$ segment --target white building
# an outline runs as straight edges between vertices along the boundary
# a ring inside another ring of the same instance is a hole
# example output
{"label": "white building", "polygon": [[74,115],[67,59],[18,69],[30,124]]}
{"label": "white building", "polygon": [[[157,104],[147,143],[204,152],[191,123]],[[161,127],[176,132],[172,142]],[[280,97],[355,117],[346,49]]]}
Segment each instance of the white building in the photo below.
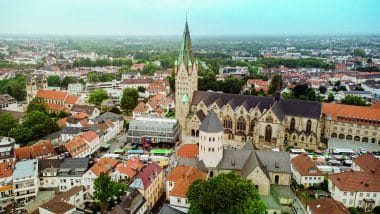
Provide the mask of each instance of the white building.
{"label": "white building", "polygon": [[313,184],[318,184],[323,183],[325,174],[319,170],[319,169],[311,158],[306,154],[300,154],[292,159],[291,162],[291,168],[293,175],[293,179],[300,185],[304,185],[304,187],[309,187],[315,185]]}
{"label": "white building", "polygon": [[68,91],[70,94],[77,95],[82,92],[84,91],[84,86],[80,83],[71,83],[69,84],[68,85]]}
{"label": "white building", "polygon": [[27,161],[16,162],[15,169],[13,175],[13,189],[15,204],[15,209],[18,211],[22,211],[27,203],[34,200],[37,196],[39,184],[38,179],[38,167],[37,160],[25,160]]}
{"label": "white building", "polygon": [[0,109],[2,109],[12,111],[17,111],[21,112],[22,111],[22,107],[19,107],[19,106],[16,99],[11,96],[7,94],[1,94],[0,97]]}
{"label": "white building", "polygon": [[328,184],[331,195],[332,198],[343,203],[347,207],[358,207],[362,208],[367,212],[372,211],[375,207],[380,205],[380,161],[372,154],[367,154],[359,157],[353,160],[352,170],[355,171],[349,171],[332,175],[329,178]]}
{"label": "white building", "polygon": [[248,67],[234,66],[236,67],[227,66],[225,67],[221,67],[219,70],[219,74],[224,75],[244,75],[248,74]]}

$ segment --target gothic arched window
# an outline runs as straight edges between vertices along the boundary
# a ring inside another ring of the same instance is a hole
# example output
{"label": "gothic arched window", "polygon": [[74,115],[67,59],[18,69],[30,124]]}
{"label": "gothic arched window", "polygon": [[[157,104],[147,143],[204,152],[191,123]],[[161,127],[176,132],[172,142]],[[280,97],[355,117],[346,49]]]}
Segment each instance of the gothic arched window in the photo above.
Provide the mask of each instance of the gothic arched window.
{"label": "gothic arched window", "polygon": [[244,131],[245,131],[246,125],[245,119],[243,117],[239,117],[239,119],[237,121],[237,130]]}
{"label": "gothic arched window", "polygon": [[307,123],[306,129],[306,133],[309,134],[311,133],[311,124],[312,124],[311,120],[308,120]]}
{"label": "gothic arched window", "polygon": [[254,130],[255,124],[255,120],[251,120],[250,127],[250,128],[249,132],[253,132]]}
{"label": "gothic arched window", "polygon": [[265,131],[265,140],[266,142],[270,142],[272,137],[272,129],[270,125],[267,125]]}
{"label": "gothic arched window", "polygon": [[225,120],[223,122],[224,128],[232,129],[232,121],[231,117],[227,116],[223,119]]}
{"label": "gothic arched window", "polygon": [[295,120],[296,119],[292,118],[290,124],[290,131],[294,131],[295,129]]}

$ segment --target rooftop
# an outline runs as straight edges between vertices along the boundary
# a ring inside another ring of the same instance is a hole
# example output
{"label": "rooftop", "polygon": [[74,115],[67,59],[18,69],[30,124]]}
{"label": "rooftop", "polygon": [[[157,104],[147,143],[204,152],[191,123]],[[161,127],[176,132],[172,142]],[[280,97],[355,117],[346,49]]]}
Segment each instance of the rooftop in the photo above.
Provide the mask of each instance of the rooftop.
{"label": "rooftop", "polygon": [[37,167],[37,160],[28,160],[24,161],[21,161],[16,163],[15,168],[13,175],[13,179],[16,179],[31,176],[33,177],[36,173]]}

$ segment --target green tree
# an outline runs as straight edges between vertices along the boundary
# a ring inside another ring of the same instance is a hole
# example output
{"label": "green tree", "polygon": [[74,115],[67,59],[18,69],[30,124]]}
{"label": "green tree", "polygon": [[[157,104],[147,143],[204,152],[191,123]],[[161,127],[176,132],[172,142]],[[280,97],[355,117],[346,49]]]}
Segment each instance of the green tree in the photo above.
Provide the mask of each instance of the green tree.
{"label": "green tree", "polygon": [[127,111],[131,111],[132,110],[137,106],[138,102],[138,91],[135,89],[130,88],[126,88],[123,92],[123,95],[121,101],[121,108]]}
{"label": "green tree", "polygon": [[51,75],[53,76],[48,76],[47,81],[48,79],[48,85],[51,86],[56,87],[60,87],[61,85],[61,79],[60,77],[56,75]]}
{"label": "green tree", "polygon": [[320,87],[319,85],[319,91],[321,94],[325,94],[327,90],[327,88],[326,87],[321,85]]}
{"label": "green tree", "polygon": [[312,88],[308,88],[307,90],[307,94],[308,100],[313,101],[317,100],[317,96],[315,90]]}
{"label": "green tree", "polygon": [[137,92],[140,92],[145,93],[146,89],[142,86],[139,86],[137,90],[139,91]]}
{"label": "green tree", "polygon": [[328,97],[327,101],[328,99],[328,102],[333,102],[335,99],[334,95],[331,93],[329,93]]}
{"label": "green tree", "polygon": [[10,130],[9,135],[10,136],[14,138],[17,143],[24,145],[32,140],[33,132],[32,130],[26,127],[20,126],[15,128],[14,128]]}
{"label": "green tree", "polygon": [[89,100],[88,100],[89,102],[94,104],[98,106],[102,103],[102,101],[108,98],[108,96],[107,92],[103,89],[98,89],[94,91],[89,94]]}
{"label": "green tree", "polygon": [[32,137],[35,139],[45,136],[54,132],[58,131],[59,129],[58,125],[47,115],[45,113],[38,111],[33,111],[29,113],[28,113],[24,116],[22,126],[30,129],[33,133]]}
{"label": "green tree", "polygon": [[99,82],[99,77],[97,73],[95,72],[89,72],[87,76],[88,81],[92,83],[96,83]]}
{"label": "green tree", "polygon": [[367,106],[367,102],[360,97],[351,95],[347,95],[346,97],[345,95],[345,98],[341,100],[342,105],[343,104],[352,105],[363,106]]}
{"label": "green tree", "polygon": [[117,114],[121,114],[121,112],[119,108],[117,107],[112,107],[110,110],[110,112]]}
{"label": "green tree", "polygon": [[232,172],[228,174],[221,174],[206,181],[201,180],[197,180],[192,183],[187,194],[190,204],[189,213],[241,213],[241,214],[245,213],[260,214],[265,213],[266,206],[259,196],[258,192],[253,184],[250,180],[242,178]]}
{"label": "green tree", "polygon": [[6,113],[1,113],[0,116],[0,136],[8,136],[9,133],[11,129],[16,128],[18,125],[18,120],[11,115],[12,114]]}
{"label": "green tree", "polygon": [[66,76],[62,79],[61,83],[61,87],[63,88],[67,88],[68,86],[68,84],[72,83],[76,83],[77,81],[78,80],[74,77],[70,76]]}
{"label": "green tree", "polygon": [[27,108],[27,113],[29,113],[33,111],[37,111],[42,112],[47,115],[48,113],[48,109],[47,104],[40,99],[36,98],[32,100],[29,104]]}
{"label": "green tree", "polygon": [[355,57],[356,56],[359,56],[364,58],[365,56],[366,58],[366,54],[365,50],[361,49],[355,49],[353,53]]}
{"label": "green tree", "polygon": [[280,80],[280,85],[282,89],[283,83],[282,79],[280,75],[274,75],[269,85],[268,94],[269,94],[273,95],[275,92],[278,80],[279,82]]}
{"label": "green tree", "polygon": [[93,199],[97,200],[99,202],[102,212],[103,213],[107,213],[108,206],[114,204],[112,203],[116,200],[115,199],[114,197],[118,198],[125,194],[125,192],[128,188],[127,185],[120,183],[112,181],[110,177],[106,174],[102,172],[99,177],[95,179],[94,184],[94,188]]}

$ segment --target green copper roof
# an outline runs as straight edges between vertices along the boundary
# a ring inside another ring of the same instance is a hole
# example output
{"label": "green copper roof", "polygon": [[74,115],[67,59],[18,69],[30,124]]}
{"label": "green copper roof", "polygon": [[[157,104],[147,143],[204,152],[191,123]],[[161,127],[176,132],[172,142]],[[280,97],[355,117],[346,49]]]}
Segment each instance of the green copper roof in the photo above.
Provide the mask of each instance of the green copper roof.
{"label": "green copper roof", "polygon": [[187,94],[184,94],[182,97],[181,101],[184,102],[189,102],[189,98]]}
{"label": "green copper roof", "polygon": [[191,41],[189,29],[187,20],[186,19],[185,29],[184,31],[182,43],[178,58],[177,62],[179,65],[183,62],[186,66],[189,65],[193,65],[195,61],[194,58]]}

